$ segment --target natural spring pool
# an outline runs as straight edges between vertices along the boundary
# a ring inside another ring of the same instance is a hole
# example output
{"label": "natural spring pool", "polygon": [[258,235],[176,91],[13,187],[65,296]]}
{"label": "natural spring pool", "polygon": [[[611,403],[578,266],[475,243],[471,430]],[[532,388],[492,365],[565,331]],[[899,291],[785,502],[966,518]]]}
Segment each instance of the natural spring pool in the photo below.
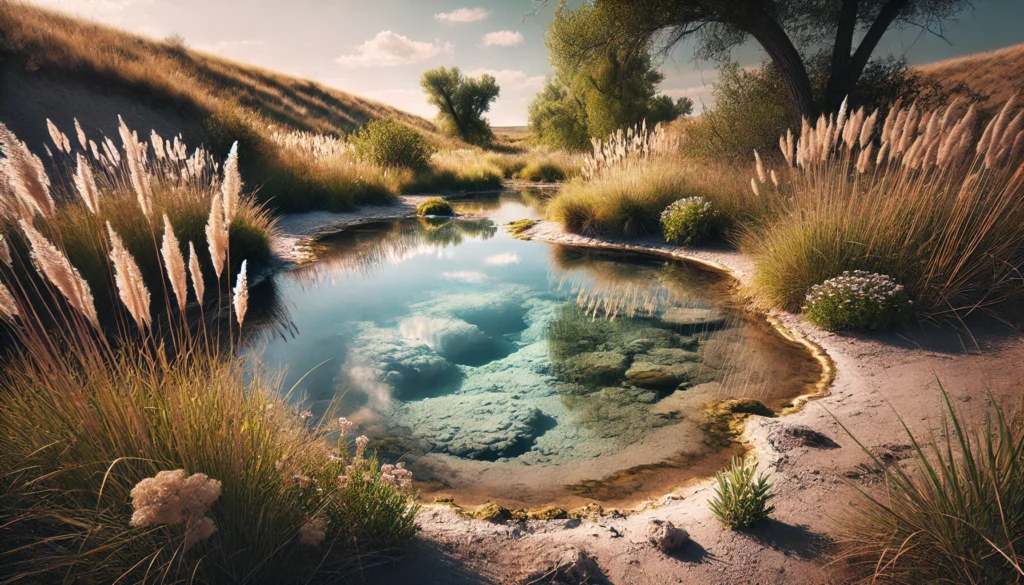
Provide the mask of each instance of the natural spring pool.
{"label": "natural spring pool", "polygon": [[581,249],[512,239],[500,225],[537,214],[541,199],[528,194],[506,193],[454,203],[461,218],[383,221],[354,227],[316,242],[317,261],[276,273],[271,283],[290,326],[250,344],[249,350],[268,366],[286,368],[285,382],[317,417],[331,407],[357,424],[354,435],[367,434],[383,459],[406,461],[425,500],[445,494],[466,505],[494,502],[511,507],[574,506],[592,502],[623,507],[662,494],[723,467],[742,447],[706,430],[705,407],[716,400],[750,397],[777,411],[813,389],[822,374],[819,364],[800,345],[776,335],[764,319],[730,306],[730,279],[685,263],[641,255]]}

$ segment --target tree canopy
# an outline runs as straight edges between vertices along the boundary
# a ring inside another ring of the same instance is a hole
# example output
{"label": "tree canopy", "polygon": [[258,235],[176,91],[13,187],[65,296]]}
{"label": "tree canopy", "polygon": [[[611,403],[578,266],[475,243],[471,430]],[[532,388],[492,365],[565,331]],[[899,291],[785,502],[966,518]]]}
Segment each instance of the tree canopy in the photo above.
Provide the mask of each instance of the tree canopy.
{"label": "tree canopy", "polygon": [[499,95],[500,89],[494,77],[486,74],[478,78],[465,77],[457,67],[446,68],[442,67],[424,73],[420,84],[428,96],[428,102],[439,109],[438,119],[443,129],[450,134],[474,144],[488,144],[493,138],[493,134],[487,121],[483,116],[490,108]]}
{"label": "tree canopy", "polygon": [[[587,0],[575,10],[568,9],[563,0],[558,7],[548,40],[552,58],[558,68],[572,68],[599,58],[611,48],[621,49],[634,58],[652,51],[665,55],[685,39],[696,40],[695,57],[726,62],[734,48],[752,38],[763,48],[781,75],[797,113],[808,118],[821,110],[835,111],[860,79],[883,34],[890,28],[914,26],[931,31],[941,31],[943,22],[971,5],[971,0]],[[823,51],[830,55],[827,90],[821,103],[815,102],[805,57]],[[854,48],[854,38],[859,32],[861,41]]]}
{"label": "tree canopy", "polygon": [[556,148],[580,150],[588,148],[590,138],[603,138],[621,128],[637,124],[645,120],[650,124],[674,120],[680,116],[692,113],[693,101],[685,98],[674,101],[668,96],[657,95],[657,87],[664,77],[654,67],[648,54],[629,59],[622,50],[611,50],[600,57],[578,67],[568,67],[566,63],[556,63],[556,77],[532,102],[529,111],[530,125],[542,142]]}

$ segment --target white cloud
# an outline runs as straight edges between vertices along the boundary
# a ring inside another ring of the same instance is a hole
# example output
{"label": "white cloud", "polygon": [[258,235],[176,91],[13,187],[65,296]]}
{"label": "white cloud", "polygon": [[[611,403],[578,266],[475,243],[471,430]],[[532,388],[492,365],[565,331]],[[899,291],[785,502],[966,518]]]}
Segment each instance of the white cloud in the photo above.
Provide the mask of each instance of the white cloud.
{"label": "white cloud", "polygon": [[454,47],[449,43],[444,44],[419,41],[414,41],[404,36],[388,30],[379,32],[375,37],[355,47],[355,54],[343,55],[336,59],[338,63],[348,68],[369,67],[383,67],[413,64],[426,60],[443,53],[452,53]]}
{"label": "white cloud", "polygon": [[513,252],[510,252],[488,257],[484,261],[486,265],[501,266],[506,266],[512,264],[519,264],[521,259],[519,255]]}
{"label": "white cloud", "polygon": [[452,272],[443,272],[442,276],[446,279],[451,281],[468,283],[473,284],[481,284],[487,280],[487,275],[481,272],[473,271],[456,271]]}
{"label": "white cloud", "polygon": [[489,17],[490,12],[482,8],[460,8],[448,13],[439,13],[434,15],[435,20],[442,22],[457,23],[459,24],[475,22],[485,20]]}
{"label": "white cloud", "polygon": [[505,30],[487,33],[482,38],[482,47],[499,46],[508,47],[518,45],[522,43],[524,39],[522,34],[517,31],[512,31]]}
{"label": "white cloud", "polygon": [[478,68],[467,72],[467,76],[478,77],[485,74],[493,76],[504,94],[510,91],[521,90],[530,91],[528,90],[538,91],[543,88],[546,82],[547,77],[542,75],[536,76],[530,76],[521,70]]}

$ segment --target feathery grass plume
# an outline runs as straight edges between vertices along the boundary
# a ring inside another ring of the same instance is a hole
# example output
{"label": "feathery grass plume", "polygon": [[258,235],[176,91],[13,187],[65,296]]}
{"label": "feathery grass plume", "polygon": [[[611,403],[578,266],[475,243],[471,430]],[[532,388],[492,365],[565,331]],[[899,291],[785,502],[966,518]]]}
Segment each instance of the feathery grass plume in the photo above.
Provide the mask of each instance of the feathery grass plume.
{"label": "feathery grass plume", "polygon": [[90,165],[81,153],[76,153],[76,171],[74,177],[74,183],[77,191],[90,212],[97,214],[99,210],[100,193],[96,183],[94,175]]}
{"label": "feathery grass plume", "polygon": [[205,229],[212,263],[216,274],[219,280],[223,271],[227,253],[228,239],[228,228],[224,220],[224,212],[221,193],[215,193],[211,199],[211,209]]}
{"label": "feathery grass plume", "polygon": [[778,181],[777,175],[774,169],[770,169],[770,176],[771,180],[775,187],[779,187],[779,179]]}
{"label": "feathery grass plume", "polygon": [[859,173],[864,174],[871,166],[874,144],[869,143],[866,148],[863,148],[859,154],[856,167]]}
{"label": "feathery grass plume", "polygon": [[99,150],[95,141],[89,139],[89,149],[95,161],[100,162],[101,160],[101,156]]}
{"label": "feathery grass plume", "polygon": [[162,160],[165,158],[164,141],[160,135],[155,130],[151,130],[150,141],[153,147],[155,156],[158,160]]}
{"label": "feathery grass plume", "polygon": [[230,224],[237,212],[239,199],[242,187],[242,183],[238,167],[238,144],[236,140],[231,147],[228,157],[225,162],[223,171],[224,175],[221,185],[223,200],[225,223]]}
{"label": "feathery grass plume", "polygon": [[174,233],[173,228],[166,213],[163,215],[164,231],[161,246],[161,252],[164,262],[164,266],[169,279],[180,310],[184,311],[187,300],[187,280],[185,263],[180,248],[180,244]]}
{"label": "feathery grass plume", "polygon": [[879,167],[885,164],[888,160],[888,158],[890,143],[886,142],[881,147],[876,158],[875,165]]}
{"label": "feathery grass plume", "polygon": [[78,141],[83,151],[88,150],[87,138],[77,118],[74,118],[74,124]]}
{"label": "feathery grass plume", "polygon": [[70,142],[66,135],[62,133],[53,122],[48,117],[46,120],[48,130],[51,138],[59,151],[70,154],[71,150]]}
{"label": "feathery grass plume", "polygon": [[150,293],[142,279],[141,272],[137,264],[125,247],[121,239],[108,221],[106,225],[111,245],[110,256],[114,269],[115,282],[120,298],[141,330],[149,327],[151,322],[150,307]]}
{"label": "feathery grass plume", "polygon": [[202,306],[205,288],[202,273],[197,255],[193,244],[190,240],[189,245],[189,270],[197,302]]}
{"label": "feathery grass plume", "polygon": [[20,315],[20,311],[14,298],[7,287],[2,283],[0,283],[0,316],[9,320]]}
{"label": "feathery grass plume", "polygon": [[144,154],[138,142],[121,117],[118,115],[119,125],[119,132],[127,161],[131,183],[136,193],[140,207],[147,218],[151,217],[153,211],[152,206],[152,193],[148,177],[144,167]]}
{"label": "feathery grass plume", "polygon": [[859,137],[859,143],[862,149],[864,148],[870,143],[872,134],[877,120],[878,111],[876,108],[872,113],[865,121],[861,129]]}
{"label": "feathery grass plume", "polygon": [[50,181],[45,171],[41,160],[30,151],[25,143],[20,140],[0,121],[0,152],[7,157],[1,160],[11,188],[22,206],[27,210],[34,209],[44,216],[50,215],[54,209],[54,203],[50,193]]}
{"label": "feathery grass plume", "polygon": [[61,293],[70,305],[77,310],[91,322],[95,327],[99,328],[99,323],[91,290],[78,271],[61,251],[23,219],[18,221],[31,246],[31,257],[38,271],[42,273]]}
{"label": "feathery grass plume", "polygon": [[247,268],[247,261],[243,259],[237,278],[233,293],[233,302],[239,327],[243,325],[244,317],[247,311],[248,301]]}
{"label": "feathery grass plume", "polygon": [[12,257],[10,248],[5,234],[0,234],[0,261],[1,261],[8,266],[12,266]]}
{"label": "feathery grass plume", "polygon": [[758,178],[761,183],[765,183],[767,179],[761,158],[755,148],[754,153],[756,164],[756,170]]}
{"label": "feathery grass plume", "polygon": [[752,177],[750,181],[750,185],[753,192],[756,196],[760,196],[759,188],[756,180]]}
{"label": "feathery grass plume", "polygon": [[898,100],[889,111],[884,120],[882,129],[881,140],[884,144],[892,140],[892,130],[900,114],[900,103]]}

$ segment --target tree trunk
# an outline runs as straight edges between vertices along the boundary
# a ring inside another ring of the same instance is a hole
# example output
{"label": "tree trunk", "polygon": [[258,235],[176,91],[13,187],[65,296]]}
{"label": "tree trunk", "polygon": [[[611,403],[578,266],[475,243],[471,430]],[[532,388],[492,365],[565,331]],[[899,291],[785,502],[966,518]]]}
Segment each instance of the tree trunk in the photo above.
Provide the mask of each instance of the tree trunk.
{"label": "tree trunk", "polygon": [[839,18],[835,43],[832,57],[829,80],[826,95],[826,107],[828,112],[837,112],[843,101],[851,92],[854,86],[850,82],[850,66],[853,38],[857,20],[858,0],[843,0]]}
{"label": "tree trunk", "polygon": [[777,22],[767,13],[762,10],[758,10],[747,17],[744,27],[758,42],[768,54],[780,72],[786,85],[796,111],[799,116],[810,119],[814,116],[815,110],[809,77],[801,57],[789,37]]}
{"label": "tree trunk", "polygon": [[856,51],[852,56],[849,62],[846,78],[846,88],[853,88],[862,74],[879,41],[909,0],[889,0],[883,7],[860,43]]}

